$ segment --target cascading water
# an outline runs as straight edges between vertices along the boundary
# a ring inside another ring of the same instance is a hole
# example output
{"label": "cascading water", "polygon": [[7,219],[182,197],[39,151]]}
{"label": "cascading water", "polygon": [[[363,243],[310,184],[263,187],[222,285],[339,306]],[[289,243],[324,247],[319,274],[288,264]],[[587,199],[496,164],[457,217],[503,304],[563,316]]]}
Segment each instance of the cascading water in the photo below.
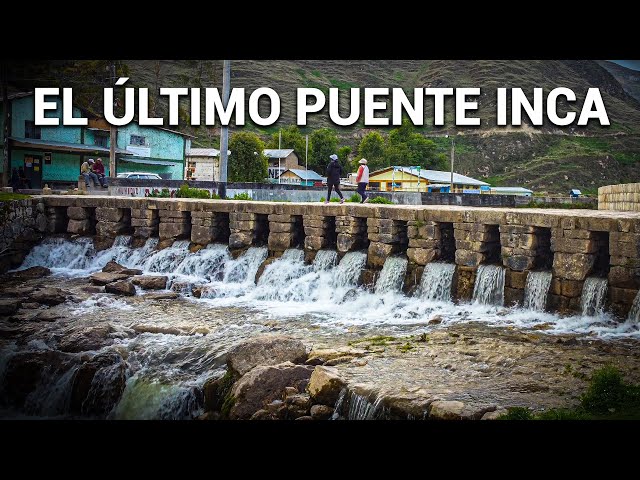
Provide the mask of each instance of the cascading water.
{"label": "cascading water", "polygon": [[323,271],[332,268],[336,265],[338,255],[336,251],[330,250],[319,250],[316,255],[313,263],[313,267],[314,271]]}
{"label": "cascading water", "polygon": [[627,318],[628,321],[633,324],[640,324],[640,290],[635,297]]}
{"label": "cascading water", "polygon": [[250,247],[244,254],[237,259],[231,261],[226,264],[225,269],[224,282],[245,283],[254,283],[256,274],[260,266],[268,256],[268,251],[266,247]]}
{"label": "cascading water", "polygon": [[581,297],[581,310],[583,315],[590,316],[600,315],[604,310],[604,303],[607,291],[607,278],[589,277],[585,280]]}
{"label": "cascading water", "polygon": [[408,263],[407,259],[402,257],[394,256],[386,259],[379,277],[375,286],[375,294],[384,294],[390,292],[397,292],[401,290],[405,275]]}
{"label": "cascading water", "polygon": [[456,267],[455,264],[437,262],[427,263],[424,269],[421,280],[418,297],[424,300],[429,300],[447,302],[451,301],[451,294],[453,279]]}
{"label": "cascading water", "polygon": [[502,266],[496,265],[480,265],[477,271],[473,295],[473,303],[480,304],[502,306],[504,305],[505,270]]}
{"label": "cascading water", "polygon": [[544,311],[546,304],[548,292],[552,281],[552,272],[548,271],[534,272],[532,271],[528,273],[524,294],[524,302],[523,307],[527,309],[538,311]]}
{"label": "cascading water", "polygon": [[363,268],[365,267],[367,259],[367,254],[364,252],[354,251],[356,252],[349,252],[344,255],[336,269],[334,270],[334,274],[332,277],[331,285],[338,288],[351,287],[355,286],[357,283]]}
{"label": "cascading water", "polygon": [[335,406],[334,420],[341,416],[347,420],[366,420],[383,419],[387,414],[387,409],[383,407],[382,403],[383,397],[378,395],[373,402],[370,399],[370,395],[362,395],[345,388],[341,391]]}
{"label": "cascading water", "polygon": [[197,281],[218,281],[222,279],[224,274],[225,265],[231,258],[227,246],[222,244],[210,244],[206,247],[191,255],[187,255],[174,271],[176,275]]}
{"label": "cascading water", "polygon": [[156,273],[172,273],[176,271],[178,267],[187,256],[189,253],[189,240],[183,240],[179,241],[175,241],[170,247],[155,252],[147,259],[143,267],[143,270]]}
{"label": "cascading water", "polygon": [[30,251],[20,268],[22,269],[37,266],[45,266],[53,270],[57,273],[65,273],[75,270],[99,270],[104,265],[98,265],[94,258],[96,252],[95,251],[92,239],[87,237],[81,237],[72,242],[63,237],[48,237]]}
{"label": "cascading water", "polygon": [[296,280],[309,272],[309,267],[304,264],[304,251],[299,249],[287,249],[279,259],[267,266],[259,279],[255,297],[260,300],[277,300],[286,301],[290,299],[297,289],[297,284]]}

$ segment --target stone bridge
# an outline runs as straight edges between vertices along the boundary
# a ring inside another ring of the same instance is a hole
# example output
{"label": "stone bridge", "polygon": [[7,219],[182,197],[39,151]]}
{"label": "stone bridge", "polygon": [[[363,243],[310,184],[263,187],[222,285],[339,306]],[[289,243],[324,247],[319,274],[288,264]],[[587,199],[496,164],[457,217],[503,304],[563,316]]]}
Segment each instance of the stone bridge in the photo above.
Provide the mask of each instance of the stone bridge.
{"label": "stone bridge", "polygon": [[141,245],[150,237],[160,237],[159,248],[168,246],[177,239],[189,239],[195,249],[213,242],[227,242],[232,253],[237,254],[252,245],[267,245],[271,257],[280,256],[287,248],[300,247],[305,249],[307,261],[311,261],[319,249],[337,249],[340,255],[352,250],[368,249],[368,267],[362,276],[363,283],[371,283],[389,255],[406,255],[409,264],[404,291],[409,291],[418,283],[425,265],[435,260],[453,262],[457,265],[453,297],[463,300],[471,298],[477,267],[482,264],[502,264],[506,269],[505,303],[522,302],[527,275],[530,270],[553,270],[553,279],[548,300],[550,310],[578,310],[584,280],[589,276],[608,277],[609,307],[619,315],[625,317],[640,287],[640,213],[581,210],[478,208],[446,206],[424,206],[257,202],[251,201],[145,198],[90,196],[44,196],[48,232],[95,235],[97,249],[109,248],[118,234],[133,234],[134,244]]}

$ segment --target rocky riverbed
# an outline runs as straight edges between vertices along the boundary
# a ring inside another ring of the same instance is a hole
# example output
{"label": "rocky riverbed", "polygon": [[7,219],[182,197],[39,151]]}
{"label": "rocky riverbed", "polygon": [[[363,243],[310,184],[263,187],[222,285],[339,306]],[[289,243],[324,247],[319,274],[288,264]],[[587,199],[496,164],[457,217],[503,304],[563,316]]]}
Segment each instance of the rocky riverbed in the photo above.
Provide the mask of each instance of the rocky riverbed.
{"label": "rocky riverbed", "polygon": [[265,419],[493,419],[510,406],[525,406],[535,409],[574,406],[593,371],[609,363],[618,367],[630,382],[640,383],[640,350],[635,338],[599,338],[593,335],[552,333],[554,325],[538,322],[530,328],[491,325],[485,321],[445,322],[436,314],[427,322],[368,323],[326,322],[308,313],[281,318],[263,309],[200,300],[165,289],[167,279],[109,263],[102,273],[76,278],[50,274],[48,269],[38,267],[5,275],[0,280],[0,397],[3,417],[88,418]]}

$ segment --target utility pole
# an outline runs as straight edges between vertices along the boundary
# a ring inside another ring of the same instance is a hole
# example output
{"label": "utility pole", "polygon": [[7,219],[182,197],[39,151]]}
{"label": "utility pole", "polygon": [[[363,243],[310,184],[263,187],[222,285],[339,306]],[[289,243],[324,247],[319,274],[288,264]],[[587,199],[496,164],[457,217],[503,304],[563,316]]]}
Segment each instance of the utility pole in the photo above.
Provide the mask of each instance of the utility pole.
{"label": "utility pole", "polygon": [[[114,178],[116,177],[116,157],[117,135],[117,127],[111,124],[110,129],[110,136],[109,171],[109,177]],[[116,71],[115,62],[112,62],[110,66],[111,85],[114,89],[116,81]]]}
{"label": "utility pole", "polygon": [[4,121],[3,122],[3,161],[3,171],[1,185],[5,187],[9,186],[11,175],[10,169],[9,146],[9,138],[11,117],[10,114],[10,107],[8,99],[8,80],[7,63],[3,62],[0,66],[1,83]]}
{"label": "utility pole", "polygon": [[[228,137],[229,133],[228,129],[228,125],[222,125],[221,129],[220,152],[220,177],[218,187],[218,194],[222,199],[226,198],[226,192],[228,160]],[[231,72],[230,60],[223,60],[223,105],[226,111],[230,96],[230,70]]]}
{"label": "utility pole", "polygon": [[280,185],[281,181],[281,177],[280,179],[281,173],[281,156],[280,158],[281,152],[280,153],[281,147],[281,128],[279,131],[279,141],[278,146],[279,152],[278,174],[278,182]]}
{"label": "utility pole", "polygon": [[451,153],[451,167],[450,188],[450,193],[454,193],[454,158],[455,142],[453,137],[452,136]]}
{"label": "utility pole", "polygon": [[308,153],[309,137],[307,133],[306,137],[305,156],[305,172],[306,176],[305,181],[308,182]]}

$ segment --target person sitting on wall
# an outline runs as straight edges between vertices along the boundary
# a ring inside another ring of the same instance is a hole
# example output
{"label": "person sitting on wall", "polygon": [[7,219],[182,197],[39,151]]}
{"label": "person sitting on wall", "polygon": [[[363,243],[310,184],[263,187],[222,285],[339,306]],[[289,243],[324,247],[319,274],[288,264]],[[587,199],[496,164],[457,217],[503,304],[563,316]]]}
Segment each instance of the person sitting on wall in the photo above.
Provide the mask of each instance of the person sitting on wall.
{"label": "person sitting on wall", "polygon": [[97,158],[91,169],[92,171],[97,177],[100,183],[103,188],[107,188],[108,187],[107,183],[107,179],[105,175],[105,169],[103,164],[101,158]]}
{"label": "person sitting on wall", "polygon": [[90,159],[84,162],[81,166],[81,173],[85,180],[86,187],[89,187],[89,180],[92,179],[94,186],[99,187],[99,181],[97,176],[92,170],[92,166],[94,163],[94,159]]}
{"label": "person sitting on wall", "polygon": [[10,185],[14,190],[18,190],[21,186],[20,178],[18,172],[17,168],[14,167],[12,170]]}
{"label": "person sitting on wall", "polygon": [[20,188],[24,188],[31,189],[32,187],[30,180],[28,179],[24,170],[23,167],[19,167],[18,170],[18,174],[20,186]]}

